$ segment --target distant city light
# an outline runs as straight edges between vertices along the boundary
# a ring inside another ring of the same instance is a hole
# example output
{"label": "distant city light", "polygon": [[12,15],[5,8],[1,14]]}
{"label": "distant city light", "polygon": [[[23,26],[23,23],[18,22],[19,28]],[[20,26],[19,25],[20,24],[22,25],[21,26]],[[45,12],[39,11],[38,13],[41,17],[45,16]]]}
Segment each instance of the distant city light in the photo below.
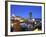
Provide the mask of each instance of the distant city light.
{"label": "distant city light", "polygon": [[13,13],[12,16],[15,16]]}
{"label": "distant city light", "polygon": [[35,21],[35,19],[32,19],[32,21]]}
{"label": "distant city light", "polygon": [[35,23],[36,25],[36,22]]}

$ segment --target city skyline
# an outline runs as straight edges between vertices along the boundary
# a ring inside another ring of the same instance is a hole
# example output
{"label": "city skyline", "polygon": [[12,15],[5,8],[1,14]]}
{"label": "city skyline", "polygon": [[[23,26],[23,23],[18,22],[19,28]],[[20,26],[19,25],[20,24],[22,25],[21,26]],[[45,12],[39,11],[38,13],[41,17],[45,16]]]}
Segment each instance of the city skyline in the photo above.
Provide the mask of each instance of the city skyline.
{"label": "city skyline", "polygon": [[11,5],[11,17],[14,13],[15,16],[19,16],[25,18],[29,18],[29,12],[32,12],[32,18],[41,18],[42,14],[41,10],[42,10],[41,6],[31,6],[19,5]]}

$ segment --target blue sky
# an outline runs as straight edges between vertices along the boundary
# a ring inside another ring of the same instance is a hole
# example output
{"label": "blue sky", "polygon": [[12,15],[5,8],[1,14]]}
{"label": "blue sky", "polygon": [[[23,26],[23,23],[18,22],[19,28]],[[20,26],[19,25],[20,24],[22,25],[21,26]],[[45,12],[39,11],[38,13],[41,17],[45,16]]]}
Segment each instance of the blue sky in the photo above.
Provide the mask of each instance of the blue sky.
{"label": "blue sky", "polygon": [[42,14],[42,10],[41,12],[42,8],[41,6],[26,6],[22,5],[24,6],[20,5],[11,5],[11,17],[14,13],[15,16],[19,16],[23,18],[29,18],[29,12],[32,12],[32,18],[41,18]]}

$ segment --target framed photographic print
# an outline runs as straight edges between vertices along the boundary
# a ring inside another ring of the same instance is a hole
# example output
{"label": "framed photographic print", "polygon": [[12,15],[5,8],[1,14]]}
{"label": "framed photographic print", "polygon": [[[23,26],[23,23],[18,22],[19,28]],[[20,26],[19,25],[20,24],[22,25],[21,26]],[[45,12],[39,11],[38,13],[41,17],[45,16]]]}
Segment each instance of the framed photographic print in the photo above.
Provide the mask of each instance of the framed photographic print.
{"label": "framed photographic print", "polygon": [[45,32],[45,3],[35,2],[26,2],[22,1],[24,2],[20,1],[22,2],[18,1],[6,1],[5,4],[5,35],[16,35],[14,36],[19,35],[33,35],[37,34],[35,35],[40,34],[44,34]]}

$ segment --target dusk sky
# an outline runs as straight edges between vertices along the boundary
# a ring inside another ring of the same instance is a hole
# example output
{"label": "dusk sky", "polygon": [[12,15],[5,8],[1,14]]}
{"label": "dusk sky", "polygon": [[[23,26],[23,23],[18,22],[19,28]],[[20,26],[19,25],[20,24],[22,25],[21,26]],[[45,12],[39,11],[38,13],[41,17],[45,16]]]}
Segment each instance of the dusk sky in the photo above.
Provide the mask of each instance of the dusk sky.
{"label": "dusk sky", "polygon": [[20,5],[11,5],[10,9],[11,7],[11,17],[14,13],[15,16],[19,16],[23,18],[29,18],[29,12],[32,12],[32,18],[41,18],[42,14],[41,10],[42,10],[41,6],[26,6],[22,5],[24,6]]}

